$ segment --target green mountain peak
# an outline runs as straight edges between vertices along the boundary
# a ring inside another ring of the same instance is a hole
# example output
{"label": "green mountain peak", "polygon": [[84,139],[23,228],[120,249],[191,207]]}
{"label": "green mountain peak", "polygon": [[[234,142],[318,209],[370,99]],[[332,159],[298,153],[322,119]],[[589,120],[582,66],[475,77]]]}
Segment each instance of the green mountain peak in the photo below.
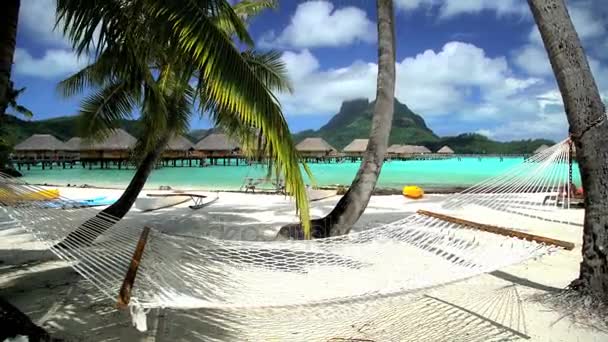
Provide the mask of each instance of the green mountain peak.
{"label": "green mountain peak", "polygon": [[[341,107],[338,113],[329,120],[329,122],[318,130],[308,130],[295,134],[296,141],[300,141],[307,137],[322,137],[336,148],[341,149],[348,144],[354,139],[361,138],[367,138],[371,129],[371,125],[375,103],[375,101],[370,102],[366,99],[353,99],[342,103]],[[409,109],[406,105],[401,103],[396,98],[395,100],[393,124],[389,140],[389,144],[420,144],[438,141],[438,136],[427,126],[423,118]]]}

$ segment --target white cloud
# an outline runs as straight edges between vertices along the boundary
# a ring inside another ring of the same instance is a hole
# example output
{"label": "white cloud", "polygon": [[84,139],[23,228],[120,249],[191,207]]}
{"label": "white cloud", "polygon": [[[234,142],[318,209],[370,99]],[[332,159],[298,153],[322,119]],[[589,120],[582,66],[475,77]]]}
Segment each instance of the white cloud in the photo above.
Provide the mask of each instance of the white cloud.
{"label": "white cloud", "polygon": [[487,137],[492,137],[494,133],[490,130],[486,129],[478,129],[475,133],[483,135]]}
{"label": "white cloud", "polygon": [[298,5],[289,25],[277,36],[272,32],[267,33],[261,38],[260,46],[284,46],[298,48],[308,48],[326,46],[341,46],[351,44],[358,41],[369,42],[374,42],[376,38],[376,28],[374,23],[368,19],[366,12],[356,7],[351,6],[334,9],[333,4],[327,1],[310,1]]}
{"label": "white cloud", "polygon": [[468,13],[479,13],[486,10],[494,11],[499,15],[507,15],[514,14],[525,15],[530,12],[525,1],[517,0],[499,0],[501,1],[493,0],[445,0],[441,6],[440,15],[445,18]]}
{"label": "white cloud", "polygon": [[532,44],[527,44],[513,53],[514,63],[524,71],[531,75],[544,76],[552,74],[552,69],[546,51],[542,45]]}
{"label": "white cloud", "polygon": [[[536,78],[518,78],[513,75],[504,57],[492,58],[487,56],[483,50],[473,45],[460,42],[449,42],[439,51],[428,50],[397,62],[396,98],[428,119],[438,120],[449,118],[450,122],[504,122],[524,117],[534,117],[539,110],[539,104],[534,97],[526,96],[541,81]],[[345,67],[326,70],[321,69],[315,57],[307,49],[297,53],[288,51],[283,55],[283,59],[294,82],[295,92],[291,95],[284,94],[279,96],[286,113],[290,115],[305,115],[334,114],[338,109],[342,101],[360,97],[371,99],[375,97],[377,65],[372,63],[355,62]]]}
{"label": "white cloud", "polygon": [[[470,125],[471,130],[499,140],[520,139],[534,137],[561,139],[567,135],[567,123],[560,94],[554,87],[535,77],[516,77],[505,57],[489,57],[480,47],[460,42],[450,42],[437,51],[429,50],[405,58],[397,63],[396,97],[426,119],[437,123],[445,120],[458,127]],[[286,52],[283,57],[294,83],[295,91],[293,95],[279,95],[287,115],[302,115],[333,114],[338,110],[342,101],[359,97],[374,98],[377,68],[375,63],[356,62],[340,68],[322,69],[314,55],[308,50],[297,52]],[[608,81],[608,71],[596,61],[591,60],[592,69],[598,68]]]}
{"label": "white cloud", "polygon": [[[585,46],[590,46],[595,47],[604,44],[608,47],[608,39],[604,39],[608,33],[607,25],[604,19],[599,14],[594,12],[594,8],[591,2],[588,1],[572,2],[569,7],[569,12],[574,26],[580,38]],[[540,34],[536,25],[533,25],[528,36],[528,43],[513,52],[513,60],[516,65],[524,71],[532,75],[543,76],[548,76],[552,75],[552,69]]]}
{"label": "white cloud", "polygon": [[407,11],[412,10],[422,7],[434,7],[438,8],[440,17],[445,19],[465,14],[477,14],[486,11],[494,11],[498,16],[509,15],[529,15],[529,9],[525,1],[519,0],[396,0],[396,8]]}
{"label": "white cloud", "polygon": [[599,37],[604,37],[606,33],[606,22],[602,17],[593,12],[593,8],[589,2],[583,2],[579,3],[575,3],[568,8],[573,23],[580,38],[583,40]]}
{"label": "white cloud", "polygon": [[69,51],[58,49],[48,49],[43,56],[39,58],[35,58],[26,50],[18,47],[15,52],[15,60],[14,71],[19,74],[36,77],[49,79],[53,78],[62,77],[79,70],[86,65],[86,60],[77,58],[75,54]]}
{"label": "white cloud", "polygon": [[406,10],[413,10],[419,8],[419,7],[430,6],[434,5],[437,1],[438,0],[395,0],[395,5],[397,9]]}
{"label": "white cloud", "polygon": [[593,58],[587,58],[593,75],[597,85],[599,89],[604,91],[608,91],[608,67],[604,66],[597,60]]}
{"label": "white cloud", "polygon": [[54,30],[55,22],[56,4],[56,0],[28,0],[21,2],[19,17],[19,34],[24,34],[40,43],[56,47],[65,47],[70,46],[68,42],[63,36],[60,29]]}
{"label": "white cloud", "polygon": [[285,52],[282,58],[286,65],[289,74],[294,84],[294,94],[283,94],[279,96],[286,113],[293,115],[310,115],[336,112],[342,101],[360,97],[371,97],[374,93],[377,68],[375,64],[369,64],[361,62],[356,62],[344,68],[320,70],[318,60],[307,49],[298,53]]}

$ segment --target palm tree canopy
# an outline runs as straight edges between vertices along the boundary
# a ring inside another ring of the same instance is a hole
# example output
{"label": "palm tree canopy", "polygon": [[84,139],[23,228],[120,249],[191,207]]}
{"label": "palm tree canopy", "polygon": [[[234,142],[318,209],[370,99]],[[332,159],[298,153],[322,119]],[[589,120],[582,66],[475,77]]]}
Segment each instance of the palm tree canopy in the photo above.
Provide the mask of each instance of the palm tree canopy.
{"label": "palm tree canopy", "polygon": [[197,105],[200,112],[208,114],[215,123],[245,141],[257,140],[257,131],[264,138],[266,151],[278,171],[285,175],[286,189],[294,196],[302,224],[309,228],[308,204],[304,182],[299,167],[299,158],[281,108],[272,90],[291,90],[291,85],[286,81],[284,65],[280,63],[280,54],[273,52],[240,51],[234,43],[233,37],[251,48],[254,44],[247,31],[242,16],[272,5],[275,1],[247,1],[241,4],[241,18],[226,0],[175,0],[171,1],[151,0],[109,0],[103,1],[57,0],[57,23],[79,54],[94,53],[95,62],[61,83],[60,88],[65,95],[73,95],[91,87],[95,92],[83,101],[81,111],[85,133],[100,138],[106,137],[110,131],[119,127],[120,120],[130,117],[135,109],[139,109],[145,132],[138,148],[146,150],[167,131],[182,133],[187,127],[193,107]]}

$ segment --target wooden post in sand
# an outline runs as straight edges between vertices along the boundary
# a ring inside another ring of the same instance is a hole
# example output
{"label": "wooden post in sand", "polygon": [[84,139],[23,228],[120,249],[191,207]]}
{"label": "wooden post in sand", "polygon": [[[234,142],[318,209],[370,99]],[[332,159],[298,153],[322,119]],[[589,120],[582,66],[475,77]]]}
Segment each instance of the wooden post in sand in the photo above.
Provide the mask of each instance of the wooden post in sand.
{"label": "wooden post in sand", "polygon": [[117,308],[123,309],[127,307],[130,301],[131,296],[131,292],[136,276],[137,272],[143,253],[148,237],[150,228],[146,226],[143,230],[141,234],[130,264],[120,290],[117,302]]}
{"label": "wooden post in sand", "polygon": [[418,210],[417,213],[422,215],[465,226],[470,228],[505,236],[514,237],[526,240],[534,241],[545,244],[554,245],[571,251],[575,246],[573,243],[526,233],[506,228],[490,225],[469,221],[454,217],[424,210]]}

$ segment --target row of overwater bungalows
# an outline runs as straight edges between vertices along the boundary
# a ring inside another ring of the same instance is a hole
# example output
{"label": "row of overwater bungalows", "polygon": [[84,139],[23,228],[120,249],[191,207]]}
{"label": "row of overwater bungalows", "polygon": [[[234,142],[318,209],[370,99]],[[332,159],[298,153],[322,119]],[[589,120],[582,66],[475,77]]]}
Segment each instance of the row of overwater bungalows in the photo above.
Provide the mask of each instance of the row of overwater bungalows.
{"label": "row of overwater bungalows", "polygon": [[[307,138],[297,144],[296,148],[302,156],[309,158],[316,158],[340,156],[351,157],[362,157],[367,148],[368,143],[368,139],[355,139],[350,143],[344,147],[341,153],[322,138]],[[433,154],[431,150],[424,146],[410,145],[400,145],[396,144],[390,146],[387,150],[387,157],[409,157]],[[448,146],[444,146],[435,153],[439,155],[451,155],[455,152]]]}
{"label": "row of overwater bungalows", "polygon": [[[78,137],[72,138],[64,142],[49,134],[35,134],[15,146],[13,160],[18,161],[35,161],[68,160],[98,160],[102,159],[113,160],[128,159],[138,140],[122,129],[118,129],[101,141],[96,142],[88,141]],[[232,156],[238,154],[239,148],[237,144],[224,133],[211,133],[195,144],[183,136],[175,136],[169,141],[163,154],[163,158],[189,158],[222,157]]]}
{"label": "row of overwater bungalows", "polygon": [[[64,142],[49,134],[35,134],[15,146],[14,161],[24,163],[51,161],[91,161],[110,160],[117,161],[129,159],[131,153],[135,147],[137,139],[122,129],[118,129],[101,141],[94,142],[75,137]],[[195,144],[183,136],[174,136],[168,143],[163,153],[163,159],[167,160],[186,159],[219,158],[238,158],[241,154],[240,145],[224,133],[210,133]],[[311,160],[322,158],[335,158],[346,157],[357,158],[363,155],[367,147],[368,139],[355,139],[340,152],[321,138],[307,138],[297,144],[296,148],[302,157]],[[387,151],[387,157],[404,157],[426,155],[432,154],[431,150],[423,146],[405,145],[391,145]],[[441,155],[449,155],[455,153],[450,147],[444,146],[435,153]]]}

